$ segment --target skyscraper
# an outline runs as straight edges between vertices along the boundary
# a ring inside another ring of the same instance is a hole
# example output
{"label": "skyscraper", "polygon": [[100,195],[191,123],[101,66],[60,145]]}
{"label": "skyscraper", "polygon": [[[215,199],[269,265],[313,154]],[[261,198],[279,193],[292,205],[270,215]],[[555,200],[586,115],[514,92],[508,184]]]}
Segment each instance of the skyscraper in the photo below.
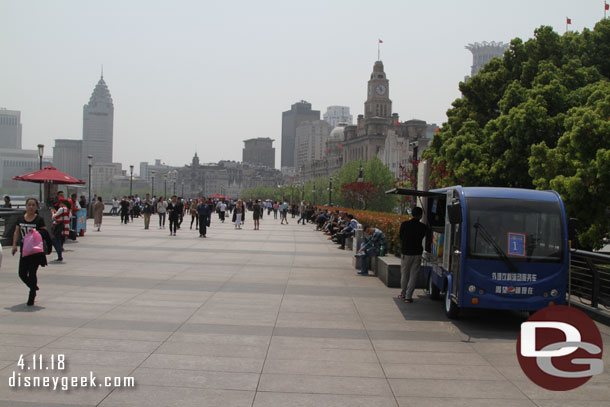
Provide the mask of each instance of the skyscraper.
{"label": "skyscraper", "polygon": [[303,100],[292,105],[290,110],[282,113],[282,125],[281,158],[281,167],[294,167],[296,128],[302,123],[308,121],[315,121],[320,119],[320,111],[316,110],[311,110],[311,104]]}
{"label": "skyscraper", "polygon": [[254,138],[252,139],[244,140],[244,147],[242,157],[242,161],[246,163],[266,166],[270,168],[275,168],[275,148],[273,148],[272,144],[274,140],[270,138]]}
{"label": "skyscraper", "polygon": [[325,120],[316,120],[312,121],[304,122],[297,127],[295,139],[295,153],[294,164],[297,169],[299,169],[312,161],[323,159],[327,142],[332,128]]}
{"label": "skyscraper", "polygon": [[81,174],[84,174],[88,166],[87,161],[87,156],[92,155],[95,163],[112,163],[113,151],[113,114],[114,112],[113,101],[102,74],[91,96],[88,104],[84,105],[83,110],[83,141],[82,170]]}
{"label": "skyscraper", "polygon": [[20,111],[16,111],[8,110],[4,108],[0,108],[0,148],[11,149],[22,149],[22,126],[20,120]]}
{"label": "skyscraper", "polygon": [[326,112],[323,116],[324,121],[330,124],[332,128],[336,127],[341,123],[345,123],[348,125],[352,125],[353,117],[350,113],[350,108],[346,106],[329,106]]}
{"label": "skyscraper", "polygon": [[473,63],[471,67],[471,76],[476,75],[483,66],[493,58],[497,57],[499,58],[503,58],[504,52],[508,49],[509,45],[502,42],[497,43],[493,41],[489,43],[485,41],[481,43],[468,44],[465,48],[471,51],[473,55]]}

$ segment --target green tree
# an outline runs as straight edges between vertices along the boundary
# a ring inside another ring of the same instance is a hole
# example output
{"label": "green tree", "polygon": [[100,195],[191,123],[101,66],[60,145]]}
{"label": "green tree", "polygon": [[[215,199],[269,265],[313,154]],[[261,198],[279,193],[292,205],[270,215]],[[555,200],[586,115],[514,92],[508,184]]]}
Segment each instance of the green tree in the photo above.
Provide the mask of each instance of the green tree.
{"label": "green tree", "polygon": [[[607,213],[610,198],[602,171],[608,167],[606,161],[609,135],[606,121],[610,116],[605,107],[610,77],[610,20],[602,20],[591,30],[586,29],[581,33],[569,32],[561,36],[548,27],[543,26],[535,30],[534,37],[525,43],[516,37],[502,59],[493,59],[476,75],[459,85],[463,97],[454,101],[447,113],[448,120],[434,137],[425,157],[432,160],[432,182],[438,186],[455,184],[534,188],[553,188],[560,192],[569,214],[586,220],[587,230],[581,233],[581,241],[591,247],[599,246],[602,237],[609,229]],[[577,215],[589,206],[584,202],[589,202],[596,207],[583,217]]]}
{"label": "green tree", "polygon": [[610,82],[600,82],[596,86],[587,88],[592,92],[585,106],[572,108],[568,113],[566,119],[566,132],[562,135],[555,148],[550,148],[544,141],[532,147],[532,155],[530,159],[530,173],[537,188],[552,189],[558,191],[569,205],[567,206],[568,216],[579,218],[581,226],[579,236],[580,243],[587,248],[600,248],[602,239],[610,229],[610,219],[607,212],[610,204]]}
{"label": "green tree", "polygon": [[[333,199],[341,206],[360,209],[367,209],[375,211],[381,211],[390,212],[397,206],[396,196],[392,195],[386,195],[385,191],[392,189],[395,181],[394,177],[388,168],[383,164],[379,158],[373,157],[370,161],[366,162],[360,161],[347,162],[334,177],[333,187],[336,198]],[[351,184],[358,180],[359,172],[359,168],[362,164],[364,182],[372,184],[375,187],[371,191],[367,188],[365,201],[363,203],[361,194],[348,193],[344,195],[340,193],[341,190],[354,192],[354,188],[342,188],[343,185]]]}

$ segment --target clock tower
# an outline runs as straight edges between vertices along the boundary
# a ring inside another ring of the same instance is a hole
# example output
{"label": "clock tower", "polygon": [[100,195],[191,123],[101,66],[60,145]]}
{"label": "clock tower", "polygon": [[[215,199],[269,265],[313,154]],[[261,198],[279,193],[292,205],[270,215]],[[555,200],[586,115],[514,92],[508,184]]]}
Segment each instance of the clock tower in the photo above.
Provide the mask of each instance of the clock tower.
{"label": "clock tower", "polygon": [[391,118],[392,114],[392,103],[389,97],[389,82],[385,74],[382,61],[378,61],[375,62],[372,74],[370,79],[368,82],[368,88],[367,99],[365,103],[365,113],[364,118],[369,119],[374,117],[385,118]]}

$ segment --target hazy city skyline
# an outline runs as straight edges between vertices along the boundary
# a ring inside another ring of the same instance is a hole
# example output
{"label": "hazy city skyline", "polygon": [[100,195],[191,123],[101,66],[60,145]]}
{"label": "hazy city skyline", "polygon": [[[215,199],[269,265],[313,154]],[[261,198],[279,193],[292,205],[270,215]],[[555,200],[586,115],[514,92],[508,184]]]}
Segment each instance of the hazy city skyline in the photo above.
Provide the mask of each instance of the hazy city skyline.
{"label": "hazy city skyline", "polygon": [[39,142],[45,145],[45,156],[51,157],[55,139],[82,139],[82,111],[100,77],[101,67],[115,106],[114,135],[114,161],[123,163],[123,169],[159,158],[169,165],[179,166],[189,163],[196,150],[203,164],[223,159],[241,161],[243,140],[260,137],[275,139],[276,165],[280,164],[282,112],[304,99],[323,114],[330,105],[348,106],[354,118],[363,113],[367,81],[377,56],[378,38],[383,40],[381,55],[388,76],[393,109],[402,121],[415,118],[442,125],[452,102],[459,97],[458,83],[471,72],[472,54],[464,47],[469,43],[485,41],[509,42],[515,36],[527,40],[540,25],[549,25],[563,35],[567,16],[571,18],[570,31],[593,27],[603,16],[603,0],[554,0],[497,2],[478,0],[423,2],[393,1],[309,1],[306,7],[298,8],[300,4],[278,1],[215,3],[180,0],[172,3],[157,1],[34,1],[4,2],[0,19],[0,33],[3,40],[3,74],[0,83],[0,107],[21,112],[23,149],[34,149]]}

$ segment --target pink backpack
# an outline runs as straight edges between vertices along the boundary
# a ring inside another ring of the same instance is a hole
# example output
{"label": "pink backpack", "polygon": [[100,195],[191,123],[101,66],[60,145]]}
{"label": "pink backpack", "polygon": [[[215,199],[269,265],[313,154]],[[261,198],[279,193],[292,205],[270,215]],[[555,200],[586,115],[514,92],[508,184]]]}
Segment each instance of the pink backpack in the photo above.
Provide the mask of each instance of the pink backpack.
{"label": "pink backpack", "polygon": [[22,257],[24,257],[44,252],[44,248],[41,234],[35,229],[32,229],[24,238],[22,250]]}

